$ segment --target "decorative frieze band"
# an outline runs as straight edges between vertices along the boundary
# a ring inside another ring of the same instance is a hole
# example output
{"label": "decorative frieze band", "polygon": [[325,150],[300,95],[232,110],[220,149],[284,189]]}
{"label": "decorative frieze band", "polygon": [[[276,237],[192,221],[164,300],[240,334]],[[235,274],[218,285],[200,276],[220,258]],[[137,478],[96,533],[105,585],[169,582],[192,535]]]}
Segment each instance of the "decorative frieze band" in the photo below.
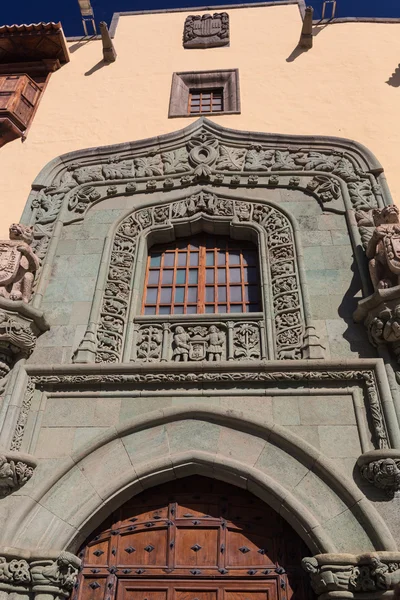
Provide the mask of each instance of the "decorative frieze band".
{"label": "decorative frieze band", "polygon": [[384,449],[390,447],[380,396],[377,385],[374,371],[370,370],[350,369],[336,370],[316,370],[270,371],[266,369],[241,371],[232,370],[208,371],[196,372],[183,370],[181,366],[178,373],[169,370],[157,370],[151,365],[152,370],[146,372],[142,367],[138,373],[132,369],[132,373],[112,373],[86,374],[82,373],[72,374],[32,374],[30,380],[36,387],[43,388],[47,386],[89,386],[121,384],[166,385],[172,386],[187,383],[194,384],[215,384],[268,383],[310,383],[333,382],[347,384],[354,382],[363,384],[365,391],[365,400],[371,421],[374,444],[376,448]]}
{"label": "decorative frieze band", "polygon": [[299,146],[280,144],[273,141],[266,134],[263,141],[260,135],[247,134],[247,142],[233,132],[227,132],[205,120],[199,120],[198,125],[193,126],[191,133],[182,135],[183,140],[177,143],[174,136],[168,135],[160,139],[161,147],[153,148],[150,139],[148,149],[141,144],[137,150],[127,150],[118,154],[91,156],[80,162],[70,162],[56,177],[52,176],[34,197],[32,203],[35,232],[34,249],[41,260],[46,256],[49,241],[62,206],[66,207],[62,217],[63,223],[82,219],[86,211],[94,203],[109,197],[182,188],[199,182],[248,188],[256,186],[298,188],[316,196],[322,204],[338,211],[343,211],[343,190],[355,209],[367,212],[381,204],[383,193],[375,178],[353,152],[337,149],[333,143],[331,149],[312,148],[312,142]]}

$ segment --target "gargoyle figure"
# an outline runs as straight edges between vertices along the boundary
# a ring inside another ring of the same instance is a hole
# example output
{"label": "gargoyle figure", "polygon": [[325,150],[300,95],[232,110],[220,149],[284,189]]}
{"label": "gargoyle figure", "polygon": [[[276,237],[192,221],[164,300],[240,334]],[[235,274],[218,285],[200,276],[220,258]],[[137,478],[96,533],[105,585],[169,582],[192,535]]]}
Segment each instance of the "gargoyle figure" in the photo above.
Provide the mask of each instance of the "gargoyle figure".
{"label": "gargoyle figure", "polygon": [[39,266],[39,260],[30,246],[33,240],[33,227],[29,227],[21,224],[11,224],[9,231],[10,241],[0,241],[0,296],[12,300],[21,300],[27,304],[31,297],[33,284],[36,272]]}
{"label": "gargoyle figure", "polygon": [[375,229],[368,243],[366,250],[366,254],[370,261],[369,265],[370,269],[370,273],[374,289],[386,289],[400,284],[400,232],[399,209],[395,206],[391,205],[381,209],[374,209],[373,214]]}

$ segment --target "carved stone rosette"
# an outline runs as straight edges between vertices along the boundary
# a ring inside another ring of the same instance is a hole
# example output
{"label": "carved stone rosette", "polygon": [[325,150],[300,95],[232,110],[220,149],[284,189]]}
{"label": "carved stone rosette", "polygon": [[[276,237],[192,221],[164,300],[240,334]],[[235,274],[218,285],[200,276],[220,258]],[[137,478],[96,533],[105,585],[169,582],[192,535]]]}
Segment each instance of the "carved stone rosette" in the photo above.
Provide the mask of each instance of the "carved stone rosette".
{"label": "carved stone rosette", "polygon": [[0,498],[3,498],[18,490],[28,482],[32,476],[37,465],[36,459],[32,456],[18,452],[4,451],[0,450]]}
{"label": "carved stone rosette", "polygon": [[49,558],[35,557],[30,557],[28,552],[21,553],[7,548],[0,552],[0,591],[19,594],[31,597],[31,593],[39,599],[43,593],[48,598],[68,598],[76,583],[81,562],[79,558],[69,552],[63,551]]}
{"label": "carved stone rosette", "polygon": [[322,554],[311,557],[303,558],[302,563],[303,569],[309,574],[313,590],[321,600],[327,598],[355,598],[359,597],[367,600],[380,597],[382,593],[394,589],[400,582],[400,554],[392,552],[377,552],[360,555]]}
{"label": "carved stone rosette", "polygon": [[400,450],[392,449],[376,450],[365,453],[358,458],[357,462],[362,476],[370,483],[379,489],[384,491],[389,497],[393,497],[396,493],[400,491]]}
{"label": "carved stone rosette", "polygon": [[370,341],[376,347],[386,344],[390,347],[399,364],[400,364],[400,285],[384,289],[377,289],[375,293],[360,301],[356,310],[353,315],[355,321],[364,323],[367,328]]}
{"label": "carved stone rosette", "polygon": [[12,300],[4,298],[0,296],[0,378],[4,378],[9,372],[17,359],[29,357],[33,350],[36,344],[36,340],[38,336],[49,329],[49,325],[45,319],[42,311],[33,308],[21,300]]}

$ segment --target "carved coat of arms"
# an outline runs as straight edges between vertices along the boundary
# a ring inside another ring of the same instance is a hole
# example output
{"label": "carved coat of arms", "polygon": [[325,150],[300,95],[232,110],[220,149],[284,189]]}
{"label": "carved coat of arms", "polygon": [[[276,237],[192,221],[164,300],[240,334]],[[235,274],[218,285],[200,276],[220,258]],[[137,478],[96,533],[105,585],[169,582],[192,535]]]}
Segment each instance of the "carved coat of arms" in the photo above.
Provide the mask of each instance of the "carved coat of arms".
{"label": "carved coat of arms", "polygon": [[19,266],[21,259],[21,254],[17,247],[12,245],[8,243],[0,244],[0,285],[5,286],[12,282],[16,277]]}
{"label": "carved coat of arms", "polygon": [[229,45],[229,17],[227,13],[214,13],[213,15],[209,14],[201,15],[191,15],[186,18],[184,29],[184,35],[183,44],[185,48],[204,48]]}

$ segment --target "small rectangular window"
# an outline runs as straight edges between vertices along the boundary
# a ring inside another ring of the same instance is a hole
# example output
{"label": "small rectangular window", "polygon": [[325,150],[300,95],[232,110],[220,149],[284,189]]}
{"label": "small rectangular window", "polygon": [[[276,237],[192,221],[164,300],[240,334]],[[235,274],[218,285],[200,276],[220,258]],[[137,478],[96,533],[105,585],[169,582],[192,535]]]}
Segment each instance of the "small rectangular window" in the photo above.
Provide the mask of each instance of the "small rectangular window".
{"label": "small rectangular window", "polygon": [[198,90],[192,89],[189,92],[189,99],[188,114],[201,114],[208,113],[223,112],[223,88],[218,88],[214,89],[202,89]]}

